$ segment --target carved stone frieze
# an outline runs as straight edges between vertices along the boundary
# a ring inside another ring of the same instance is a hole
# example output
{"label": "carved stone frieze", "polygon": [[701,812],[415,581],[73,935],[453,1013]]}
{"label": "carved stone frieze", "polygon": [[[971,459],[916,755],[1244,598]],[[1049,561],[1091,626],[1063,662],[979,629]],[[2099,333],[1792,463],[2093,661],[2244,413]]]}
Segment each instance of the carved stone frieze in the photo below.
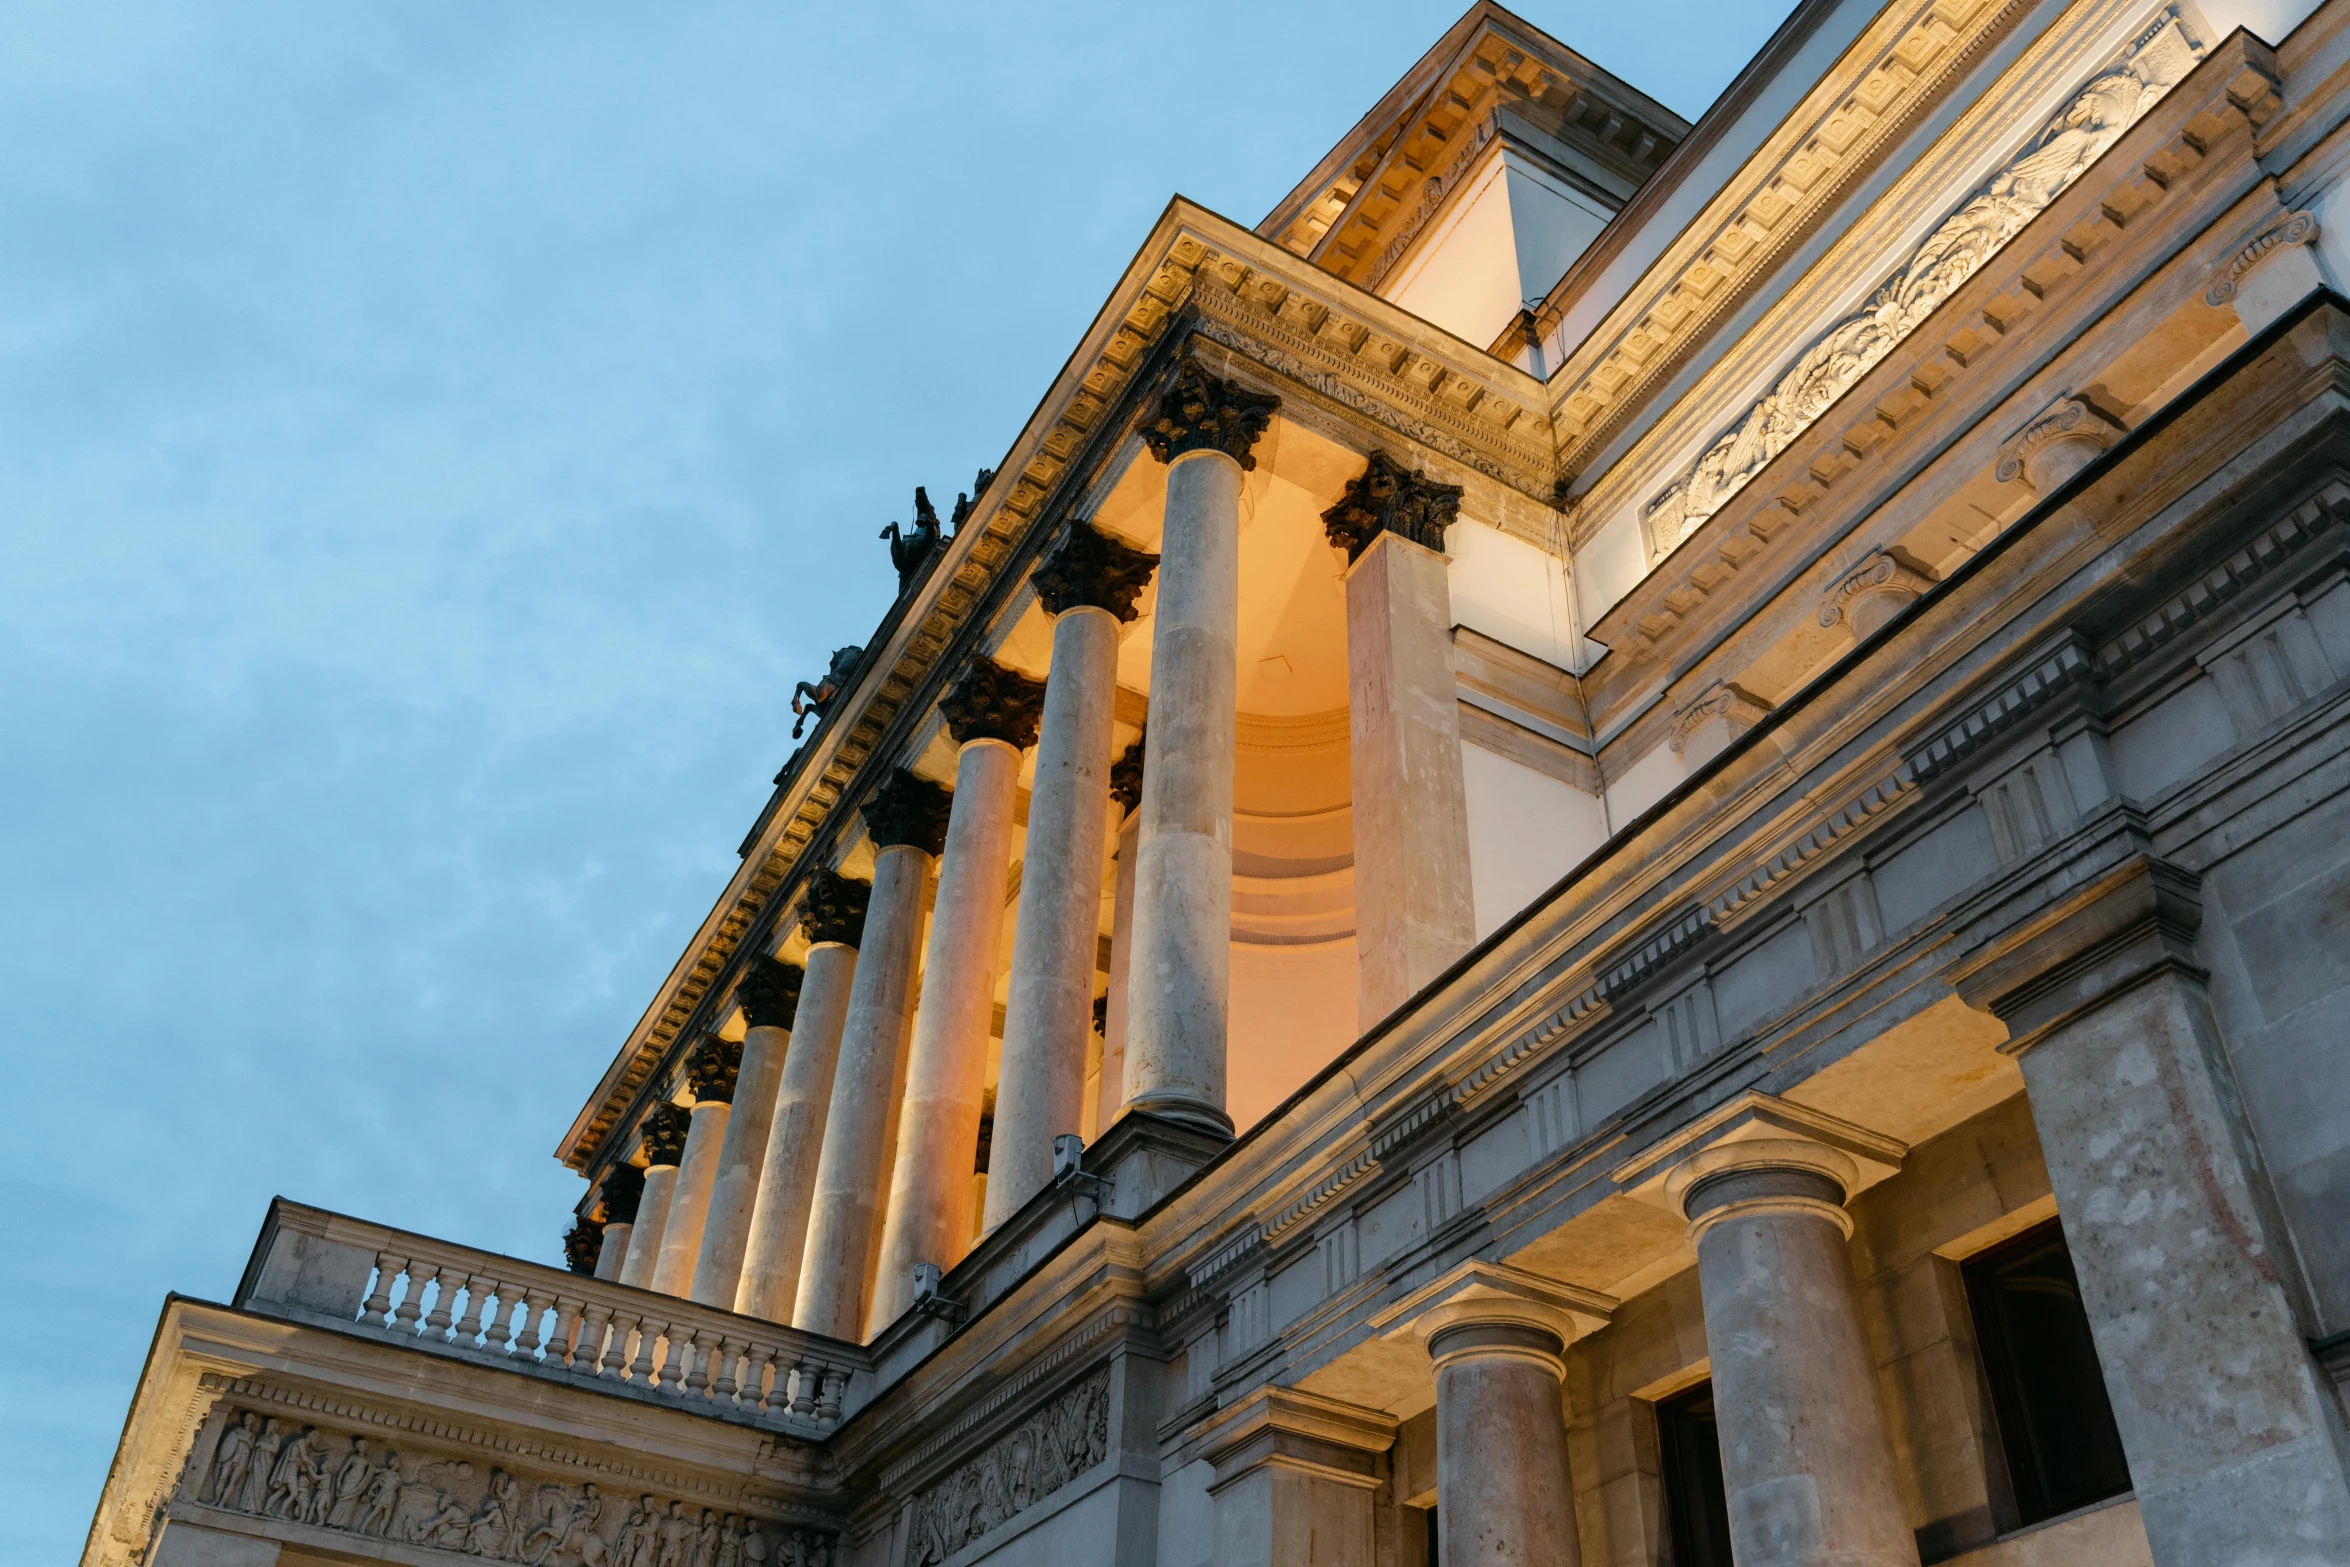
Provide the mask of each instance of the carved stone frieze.
{"label": "carved stone frieze", "polygon": [[1072,519],[1061,541],[1032,574],[1031,581],[1046,612],[1056,615],[1081,606],[1104,609],[1121,621],[1131,622],[1136,616],[1136,601],[1157,567],[1159,555],[1135,549],[1082,519]]}
{"label": "carved stone frieze", "polygon": [[563,1238],[565,1261],[570,1272],[583,1277],[593,1275],[603,1240],[604,1224],[591,1218],[580,1217]]}
{"label": "carved stone frieze", "polygon": [[208,1462],[192,1466],[181,1481],[178,1502],[364,1540],[533,1567],[829,1567],[833,1542],[825,1534],[648,1493],[629,1501],[587,1483],[525,1474],[436,1445],[413,1444],[405,1454],[368,1435],[327,1428],[224,1402],[214,1408]]}
{"label": "carved stone frieze", "polygon": [[875,847],[913,846],[934,857],[942,852],[952,800],[952,791],[899,767],[863,805],[862,812]]}
{"label": "carved stone frieze", "polygon": [[1035,743],[1043,710],[1044,683],[984,657],[974,657],[962,675],[941,698],[940,707],[949,734],[959,744],[984,739],[998,740],[1023,749]]}
{"label": "carved stone frieze", "polygon": [[753,959],[737,989],[736,998],[743,1011],[747,1027],[792,1028],[805,976],[802,967],[764,955]]}
{"label": "carved stone frieze", "polygon": [[663,1101],[653,1107],[646,1117],[640,1133],[641,1143],[649,1166],[676,1165],[681,1161],[691,1124],[690,1110],[671,1101]]}
{"label": "carved stone frieze", "polygon": [[687,1082],[697,1102],[731,1102],[741,1062],[741,1045],[713,1033],[706,1036],[689,1057],[686,1064]]}
{"label": "carved stone frieze", "polygon": [[600,1199],[603,1224],[634,1224],[644,1188],[644,1172],[642,1167],[629,1163],[618,1163],[606,1171],[600,1184]]}
{"label": "carved stone frieze", "polygon": [[1104,1366],[1053,1398],[980,1453],[923,1491],[914,1501],[906,1567],[933,1567],[1105,1460],[1109,1451],[1109,1369]]}
{"label": "carved stone frieze", "polygon": [[1129,813],[1138,809],[1143,787],[1145,760],[1145,735],[1138,734],[1137,738],[1114,762],[1111,771],[1109,788],[1111,797]]}
{"label": "carved stone frieze", "polygon": [[800,921],[801,932],[811,944],[831,942],[854,947],[860,945],[871,892],[871,884],[831,870],[818,870],[811,874],[802,898]]}
{"label": "carved stone frieze", "polygon": [[1381,450],[1371,452],[1364,472],[1347,484],[1343,499],[1320,515],[1330,543],[1344,549],[1351,564],[1380,533],[1392,532],[1441,554],[1444,550],[1446,529],[1457,519],[1462,487],[1435,482],[1408,469]]}
{"label": "carved stone frieze", "polygon": [[2189,73],[2203,51],[2185,32],[2173,7],[2139,36],[2120,60],[2093,76],[2027,144],[1926,237],[1864,303],[1819,336],[1697,459],[1645,506],[1652,558],[1660,558],[1697,530],[2080,176],[2154,104]]}
{"label": "carved stone frieze", "polygon": [[1187,356],[1180,362],[1174,382],[1163,393],[1141,433],[1154,458],[1165,464],[1194,451],[1221,451],[1247,470],[1254,469],[1253,449],[1281,404],[1277,396],[1255,392],[1213,375],[1195,359]]}

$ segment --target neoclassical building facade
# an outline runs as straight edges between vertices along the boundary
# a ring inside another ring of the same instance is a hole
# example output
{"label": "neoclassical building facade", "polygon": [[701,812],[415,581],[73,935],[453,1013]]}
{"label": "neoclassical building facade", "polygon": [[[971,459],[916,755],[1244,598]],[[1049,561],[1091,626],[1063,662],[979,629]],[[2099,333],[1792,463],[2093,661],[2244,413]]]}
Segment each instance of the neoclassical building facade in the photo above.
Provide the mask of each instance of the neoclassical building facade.
{"label": "neoclassical building facade", "polygon": [[1807,0],[1695,125],[1500,7],[1480,2],[1254,228],[1172,201],[994,471],[890,533],[895,606],[793,699],[807,726],[722,893],[557,1148],[584,1185],[560,1269],[280,1200],[230,1301],[168,1301],[87,1541],[85,1567],[520,1562],[532,1567],[1287,1567],[1883,1567],[2350,1563],[2350,0]]}

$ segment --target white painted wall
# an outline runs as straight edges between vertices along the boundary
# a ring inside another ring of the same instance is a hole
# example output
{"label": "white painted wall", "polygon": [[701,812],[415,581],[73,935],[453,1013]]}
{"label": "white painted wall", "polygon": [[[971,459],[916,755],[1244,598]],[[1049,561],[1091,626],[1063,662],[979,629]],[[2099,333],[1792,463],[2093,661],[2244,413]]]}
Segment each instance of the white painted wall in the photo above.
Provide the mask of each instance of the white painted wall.
{"label": "white painted wall", "polygon": [[1483,523],[1462,519],[1446,533],[1446,551],[1452,560],[1447,574],[1454,622],[1566,670],[1576,667],[1575,623],[1566,563],[1547,551]]}
{"label": "white painted wall", "polygon": [[1379,290],[1384,298],[1481,348],[1489,346],[1531,298],[1540,298],[1606,224],[1610,213],[1596,201],[1559,181],[1504,145],[1499,147],[1453,196],[1415,250]]}
{"label": "white painted wall", "polygon": [[1688,776],[1689,769],[1668,743],[1661,740],[1606,787],[1606,796],[1610,821],[1620,826],[1630,823]]}
{"label": "white painted wall", "polygon": [[1601,845],[1607,835],[1600,800],[1565,783],[1472,744],[1462,744],[1462,761],[1468,812],[1473,902],[1477,939],[1483,939],[1549,889],[1559,879]]}

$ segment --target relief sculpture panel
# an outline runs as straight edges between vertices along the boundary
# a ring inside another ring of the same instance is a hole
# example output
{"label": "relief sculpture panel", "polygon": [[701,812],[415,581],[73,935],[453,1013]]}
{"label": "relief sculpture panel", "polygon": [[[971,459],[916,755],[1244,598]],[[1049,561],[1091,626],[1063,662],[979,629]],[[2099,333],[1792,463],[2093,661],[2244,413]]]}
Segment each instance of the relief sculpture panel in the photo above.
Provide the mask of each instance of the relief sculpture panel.
{"label": "relief sculpture panel", "polygon": [[180,1501],[262,1519],[528,1567],[830,1567],[832,1552],[828,1536],[655,1494],[608,1494],[595,1483],[528,1478],[506,1467],[436,1453],[400,1452],[381,1437],[325,1430],[296,1417],[222,1404],[213,1414],[217,1436],[207,1461],[192,1467],[181,1483]]}
{"label": "relief sculpture panel", "polygon": [[1104,1366],[1041,1407],[975,1458],[964,1463],[919,1495],[913,1505],[907,1567],[933,1567],[1103,1461],[1109,1450],[1109,1369]]}

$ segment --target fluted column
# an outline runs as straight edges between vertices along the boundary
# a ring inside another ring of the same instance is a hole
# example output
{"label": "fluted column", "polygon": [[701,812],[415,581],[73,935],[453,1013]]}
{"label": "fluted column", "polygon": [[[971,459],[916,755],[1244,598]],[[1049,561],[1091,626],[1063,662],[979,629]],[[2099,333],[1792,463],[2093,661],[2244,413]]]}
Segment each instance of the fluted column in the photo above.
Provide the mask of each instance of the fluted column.
{"label": "fluted column", "polygon": [[908,1063],[907,1082],[871,1321],[876,1328],[893,1320],[911,1302],[913,1269],[924,1262],[947,1269],[960,1259],[971,1239],[973,1183],[1022,749],[1035,741],[1044,694],[1042,683],[978,658],[941,703],[949,734],[961,747]]}
{"label": "fluted column", "polygon": [[852,983],[817,1173],[793,1326],[850,1341],[863,1340],[865,1290],[873,1257],[907,1036],[924,899],[935,858],[943,845],[951,796],[947,790],[900,768],[865,805],[864,815],[875,849],[875,872],[864,937]]}
{"label": "fluted column", "polygon": [[1109,808],[1119,626],[1134,617],[1136,599],[1157,561],[1078,521],[1033,578],[1044,610],[1057,617],[1034,775],[999,1072],[984,1225],[992,1230],[1050,1182],[1053,1137],[1080,1130],[1100,917],[1102,871]]}
{"label": "fluted column", "polygon": [[773,1111],[743,1263],[732,1306],[736,1312],[781,1322],[792,1318],[843,1031],[867,915],[870,885],[829,871],[817,871],[802,896],[801,932],[811,943]]}
{"label": "fluted column", "polygon": [[620,1283],[640,1288],[654,1288],[668,1214],[690,1130],[690,1112],[684,1107],[667,1101],[655,1105],[646,1116],[640,1133],[641,1147],[647,1161],[637,1216],[619,1278]]}
{"label": "fluted column", "polygon": [[1441,974],[1474,944],[1476,930],[1445,537],[1457,514],[1461,490],[1413,473],[1376,450],[1337,506],[1322,514],[1327,538],[1347,553],[1346,599],[1358,965],[1358,1027],[1367,1030]]}
{"label": "fluted column", "polygon": [[790,1030],[804,977],[802,969],[762,954],[754,958],[735,997],[747,1023],[739,1067],[689,1297],[702,1304],[731,1309],[736,1295],[779,1085],[791,1038]]}
{"label": "fluted column", "polygon": [[1683,1207],[1695,1245],[1734,1556],[1742,1567],[1917,1567],[1916,1543],[1901,1504],[1848,1254],[1851,1220],[1844,1206],[1860,1171],[1851,1156],[1826,1144],[1797,1137],[1763,1136],[1706,1147],[1674,1171],[1667,1186]]}
{"label": "fluted column", "polygon": [[631,1239],[644,1188],[643,1170],[633,1164],[621,1163],[607,1171],[601,1183],[600,1196],[604,1225],[594,1276],[600,1280],[617,1281],[632,1243]]}
{"label": "fluted column", "polygon": [[1103,1050],[1096,1135],[1114,1125],[1125,1109],[1125,1041],[1128,1029],[1135,872],[1139,843],[1139,809],[1145,740],[1139,737],[1112,766],[1111,797],[1123,814],[1118,829],[1114,881],[1110,963],[1103,1014]]}
{"label": "fluted column", "polygon": [[1154,617],[1150,712],[1137,865],[1134,955],[1130,966],[1124,1097],[1130,1106],[1226,1132],[1233,1126],[1225,1108],[1238,616],[1238,506],[1243,473],[1279,402],[1212,377],[1195,361],[1186,360],[1143,435],[1154,456],[1168,466],[1160,575]]}

